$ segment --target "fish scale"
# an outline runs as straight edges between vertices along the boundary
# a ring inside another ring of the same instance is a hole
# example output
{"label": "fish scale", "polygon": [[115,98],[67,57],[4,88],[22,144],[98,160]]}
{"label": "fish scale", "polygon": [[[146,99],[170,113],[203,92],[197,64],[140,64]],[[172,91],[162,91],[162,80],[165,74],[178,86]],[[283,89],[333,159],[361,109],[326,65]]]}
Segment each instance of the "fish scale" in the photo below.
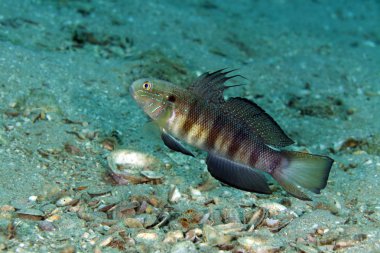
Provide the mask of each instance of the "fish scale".
{"label": "fish scale", "polygon": [[223,96],[223,91],[234,86],[225,86],[225,82],[240,75],[226,76],[230,71],[219,70],[214,72],[203,74],[188,87],[183,88],[162,80],[148,79],[139,79],[131,84],[130,91],[133,97],[139,105],[157,124],[161,131],[161,137],[167,147],[184,154],[194,156],[180,141],[184,141],[188,144],[208,152],[206,162],[210,174],[219,180],[238,189],[267,194],[271,193],[265,174],[271,175],[287,192],[296,197],[305,200],[311,200],[306,191],[317,193],[326,186],[329,173],[333,162],[330,157],[289,151],[284,148],[294,143],[265,111],[253,102],[243,98],[231,98],[226,101]]}

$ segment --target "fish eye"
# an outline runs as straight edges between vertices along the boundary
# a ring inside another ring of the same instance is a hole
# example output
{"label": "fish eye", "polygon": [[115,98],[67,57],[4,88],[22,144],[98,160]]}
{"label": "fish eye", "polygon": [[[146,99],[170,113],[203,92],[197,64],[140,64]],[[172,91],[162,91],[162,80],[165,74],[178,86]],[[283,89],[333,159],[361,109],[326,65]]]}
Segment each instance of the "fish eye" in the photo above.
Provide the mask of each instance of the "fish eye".
{"label": "fish eye", "polygon": [[147,91],[151,90],[152,86],[152,83],[148,82],[150,81],[145,81],[143,84],[143,89],[145,90],[149,90]]}
{"label": "fish eye", "polygon": [[169,102],[175,102],[176,101],[176,97],[173,95],[169,95],[167,99]]}

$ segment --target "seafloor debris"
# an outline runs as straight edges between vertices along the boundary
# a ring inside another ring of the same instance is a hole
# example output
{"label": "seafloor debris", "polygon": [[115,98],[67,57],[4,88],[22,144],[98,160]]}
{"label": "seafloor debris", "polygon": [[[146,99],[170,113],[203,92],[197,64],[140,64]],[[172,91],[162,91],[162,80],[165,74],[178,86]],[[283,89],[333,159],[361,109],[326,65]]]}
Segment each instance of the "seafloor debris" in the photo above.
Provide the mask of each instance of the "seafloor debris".
{"label": "seafloor debris", "polygon": [[164,166],[162,162],[152,156],[142,153],[130,150],[118,150],[112,152],[107,158],[110,171],[110,174],[117,184],[136,184],[147,183],[158,184],[162,183],[163,175],[156,171]]}
{"label": "seafloor debris", "polygon": [[[269,200],[257,200],[256,206],[246,206],[239,209],[226,205],[222,200],[218,200],[219,204],[223,202],[225,207],[220,209],[214,203],[198,208],[185,208],[179,204],[185,202],[171,202],[162,195],[133,193],[127,198],[120,196],[114,188],[108,186],[90,187],[80,187],[65,191],[66,195],[46,201],[38,198],[34,201],[13,201],[17,207],[9,206],[2,206],[0,216],[9,220],[6,224],[18,224],[24,229],[34,227],[26,224],[35,224],[41,232],[49,233],[50,237],[59,237],[59,231],[63,228],[78,226],[78,222],[89,229],[81,232],[81,238],[102,249],[108,247],[123,250],[150,252],[144,248],[156,248],[158,243],[167,250],[172,248],[172,252],[182,252],[202,250],[206,253],[216,249],[237,252],[280,252],[284,247],[283,242],[276,239],[274,235],[300,217],[291,208]],[[316,226],[309,234],[301,235],[293,245],[295,249],[307,252],[319,252],[320,248],[334,250],[353,246],[367,238],[367,234],[354,231],[350,235],[344,230],[335,230],[331,225]],[[16,223],[11,220],[15,215],[20,222]],[[14,225],[13,234],[17,234],[18,226]],[[191,199],[190,195],[182,197]],[[189,201],[187,205],[194,206]]]}

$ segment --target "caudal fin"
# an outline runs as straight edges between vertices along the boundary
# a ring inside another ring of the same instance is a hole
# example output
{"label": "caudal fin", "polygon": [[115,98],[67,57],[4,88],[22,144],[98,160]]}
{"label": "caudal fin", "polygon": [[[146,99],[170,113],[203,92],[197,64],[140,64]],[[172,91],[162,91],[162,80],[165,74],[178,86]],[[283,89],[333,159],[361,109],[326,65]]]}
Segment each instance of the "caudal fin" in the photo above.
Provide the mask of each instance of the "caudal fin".
{"label": "caudal fin", "polygon": [[311,200],[307,194],[302,191],[302,187],[315,193],[320,193],[321,189],[325,188],[331,167],[333,163],[332,159],[326,156],[321,156],[298,152],[286,151],[280,151],[286,157],[288,162],[281,167],[277,168],[273,171],[272,175],[285,190],[290,194],[298,198],[305,200]]}

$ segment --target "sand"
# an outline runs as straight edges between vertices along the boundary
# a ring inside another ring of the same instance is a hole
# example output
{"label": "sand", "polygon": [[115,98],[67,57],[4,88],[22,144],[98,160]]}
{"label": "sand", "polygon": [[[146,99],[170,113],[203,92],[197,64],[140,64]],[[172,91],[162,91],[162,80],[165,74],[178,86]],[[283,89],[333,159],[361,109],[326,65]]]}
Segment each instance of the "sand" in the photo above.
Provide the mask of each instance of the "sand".
{"label": "sand", "polygon": [[[0,1],[0,106],[1,115],[0,144],[0,252],[220,252],[380,252],[380,125],[380,1],[292,1],[282,0],[260,1],[121,1],[59,1],[36,0],[32,1]],[[246,84],[227,91],[225,96],[238,96],[251,99],[267,111],[296,143],[292,149],[330,156],[335,160],[326,188],[310,202],[301,201],[288,195],[275,184],[272,196],[249,193],[228,187],[209,177],[204,161],[206,154],[194,148],[195,158],[172,152],[150,133],[147,118],[129,95],[128,89],[133,80],[148,76],[167,80],[185,87],[201,73],[221,68],[235,69],[247,79],[233,79],[230,84]],[[154,166],[146,168],[158,173],[160,179],[150,179],[135,171],[138,184],[119,185],[111,176],[107,158],[113,150],[125,150],[151,156]],[[261,208],[269,211],[256,228],[247,220]],[[175,199],[171,199],[174,188],[180,193]],[[278,205],[287,208],[276,212]]]}

